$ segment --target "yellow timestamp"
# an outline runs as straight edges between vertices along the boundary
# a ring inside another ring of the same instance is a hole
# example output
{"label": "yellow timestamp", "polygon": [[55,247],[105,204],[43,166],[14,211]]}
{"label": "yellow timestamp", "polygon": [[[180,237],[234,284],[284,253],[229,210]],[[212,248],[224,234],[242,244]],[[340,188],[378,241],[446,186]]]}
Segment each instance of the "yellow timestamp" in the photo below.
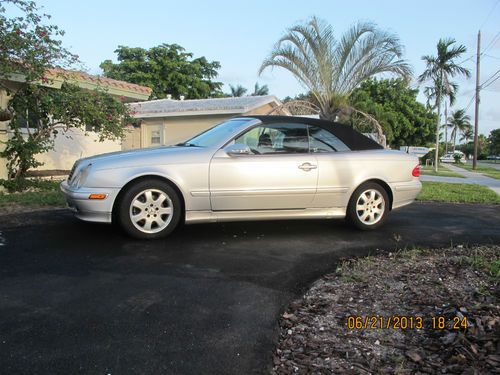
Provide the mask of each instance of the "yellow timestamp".
{"label": "yellow timestamp", "polygon": [[400,316],[396,315],[392,316],[365,316],[348,316],[346,322],[348,330],[375,329],[394,329],[398,330],[425,329],[430,329],[439,330],[450,329],[454,330],[467,329],[468,325],[467,317],[463,316],[462,317],[456,316],[452,317],[438,316],[433,316],[427,319],[421,316]]}

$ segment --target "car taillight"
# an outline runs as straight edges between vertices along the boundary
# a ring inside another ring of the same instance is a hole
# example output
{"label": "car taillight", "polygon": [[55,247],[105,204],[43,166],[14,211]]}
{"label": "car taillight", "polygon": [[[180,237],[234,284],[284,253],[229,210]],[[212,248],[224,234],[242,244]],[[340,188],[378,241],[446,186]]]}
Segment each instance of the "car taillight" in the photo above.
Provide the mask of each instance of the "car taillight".
{"label": "car taillight", "polygon": [[412,176],[415,177],[419,177],[420,175],[420,165],[418,165],[414,167],[412,171]]}

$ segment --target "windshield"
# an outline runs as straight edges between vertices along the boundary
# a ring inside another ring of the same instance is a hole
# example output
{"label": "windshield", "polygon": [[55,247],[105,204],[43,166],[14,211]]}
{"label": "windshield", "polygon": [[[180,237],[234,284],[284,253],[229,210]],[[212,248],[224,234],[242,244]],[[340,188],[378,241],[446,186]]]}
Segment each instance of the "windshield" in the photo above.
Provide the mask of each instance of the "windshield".
{"label": "windshield", "polygon": [[215,126],[187,141],[177,145],[182,146],[209,147],[214,146],[223,141],[235,130],[245,123],[253,119],[245,118],[247,119],[238,119],[230,120]]}

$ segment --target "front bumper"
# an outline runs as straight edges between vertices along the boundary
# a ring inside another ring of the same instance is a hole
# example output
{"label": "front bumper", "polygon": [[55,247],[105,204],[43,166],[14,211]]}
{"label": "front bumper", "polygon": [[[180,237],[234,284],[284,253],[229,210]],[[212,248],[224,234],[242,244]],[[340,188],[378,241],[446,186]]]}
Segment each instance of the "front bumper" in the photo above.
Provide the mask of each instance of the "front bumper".
{"label": "front bumper", "polygon": [[[65,196],[69,208],[74,212],[76,217],[85,221],[111,223],[113,204],[119,192],[119,189],[113,188],[89,188],[87,187],[75,188],[68,185],[67,181],[63,181],[59,187]],[[106,198],[101,200],[93,200],[88,198],[92,194],[106,194]]]}

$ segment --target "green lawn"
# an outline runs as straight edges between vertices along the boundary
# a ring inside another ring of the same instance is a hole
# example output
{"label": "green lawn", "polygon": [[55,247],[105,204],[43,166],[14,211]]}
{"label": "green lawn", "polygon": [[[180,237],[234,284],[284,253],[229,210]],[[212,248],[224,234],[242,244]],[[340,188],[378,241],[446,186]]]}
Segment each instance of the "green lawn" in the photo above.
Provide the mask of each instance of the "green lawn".
{"label": "green lawn", "polygon": [[435,172],[433,166],[421,166],[421,174],[425,175],[429,175],[445,177],[452,177],[465,178],[462,175],[451,171],[445,167],[439,164],[438,173]]}
{"label": "green lawn", "polygon": [[29,192],[6,194],[0,194],[0,209],[9,205],[14,204],[25,206],[62,206],[65,204],[65,200],[61,192],[55,191],[44,191],[42,192]]}
{"label": "green lawn", "polygon": [[436,182],[422,182],[423,187],[421,193],[418,195],[417,200],[424,201],[433,201],[459,203],[475,203],[500,204],[500,196],[490,189],[481,185],[469,184],[459,184]]}
{"label": "green lawn", "polygon": [[475,172],[481,173],[489,177],[497,179],[500,179],[500,170],[498,170],[494,168],[481,166],[477,166],[477,169],[475,170],[472,169],[472,165],[468,164],[461,164],[456,166],[463,168],[470,171]]}
{"label": "green lawn", "polygon": [[59,190],[60,181],[35,180],[30,182],[30,186],[28,191],[12,193],[0,193],[0,210],[15,206],[37,207],[48,206],[65,206],[65,198]]}

